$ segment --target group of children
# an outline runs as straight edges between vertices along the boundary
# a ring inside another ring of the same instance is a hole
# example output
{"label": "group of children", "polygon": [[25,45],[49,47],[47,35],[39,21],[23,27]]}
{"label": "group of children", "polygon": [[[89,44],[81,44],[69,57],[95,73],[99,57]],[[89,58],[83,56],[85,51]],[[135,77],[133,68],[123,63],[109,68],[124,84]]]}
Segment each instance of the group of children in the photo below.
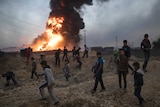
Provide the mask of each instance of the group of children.
{"label": "group of children", "polygon": [[[146,68],[148,63],[149,58],[150,54],[149,56],[151,46],[149,41],[148,38],[148,34],[145,34],[144,37],[144,39],[141,44],[141,49],[143,50],[145,58],[143,66],[143,71],[140,67],[140,66],[139,62],[134,62],[133,65],[134,69],[131,67],[129,63],[128,64],[131,55],[130,48],[127,44],[127,40],[125,40],[123,41],[123,45],[122,49],[115,49],[114,51],[114,55],[115,59],[114,60],[116,64],[116,67],[119,80],[119,87],[121,90],[122,86],[122,82],[121,84],[122,78],[123,76],[124,87],[123,87],[126,92],[127,90],[126,91],[127,86],[127,82],[126,77],[128,73],[128,67],[132,72],[133,75],[134,73],[134,88],[135,86],[134,94],[138,99],[139,100],[139,104],[142,105],[144,101],[143,97],[141,95],[141,88],[143,85],[143,80],[144,72],[146,72]],[[147,47],[147,52],[146,50]]]}
{"label": "group of children", "polygon": [[[138,99],[139,100],[139,104],[142,105],[144,101],[143,97],[141,95],[141,88],[143,85],[143,80],[144,72],[140,67],[140,66],[139,62],[134,62],[133,64],[134,70],[132,67],[133,72],[131,73],[134,74],[134,88],[135,86],[134,94]],[[123,75],[124,86],[125,87],[123,87],[126,92],[127,84],[126,77],[128,73],[128,66],[129,66],[127,57],[125,56],[123,48],[122,50],[121,48],[120,53],[118,65],[118,70],[119,84],[119,88],[122,88],[121,82],[122,78]]]}
{"label": "group of children", "polygon": [[[72,50],[73,61],[74,60],[76,60],[78,64],[77,67],[77,68],[81,69],[82,63],[80,55],[80,50],[81,50],[80,46],[77,50],[75,47],[75,45]],[[62,50],[58,49],[55,53],[55,64],[56,66],[60,66],[60,51]],[[65,58],[66,61],[67,59],[69,64],[68,55],[68,51],[66,47],[64,47],[63,52],[62,62]],[[84,49],[84,53],[82,57],[83,59],[84,57],[88,58],[88,48],[85,44],[84,46],[85,50]]]}
{"label": "group of children", "polygon": [[[126,91],[127,85],[126,77],[128,73],[128,68],[129,68],[133,71],[134,75],[134,88],[135,86],[134,94],[138,99],[139,100],[139,104],[143,104],[144,100],[144,99],[141,95],[141,88],[143,85],[143,77],[144,73],[142,69],[141,70],[140,65],[138,62],[134,62],[133,65],[134,69],[130,66],[128,62],[129,60],[130,54],[128,50],[129,50],[129,46],[128,48],[126,45],[124,45],[124,47],[118,51],[115,52],[116,58],[116,63],[117,71],[119,79],[119,88],[122,88],[121,80],[123,75],[124,87],[123,87]],[[55,80],[53,76],[51,68],[49,66],[45,60],[42,60],[41,63],[40,63],[44,71],[42,74],[38,74],[36,73],[37,65],[35,60],[34,57],[31,57],[32,65],[31,80],[35,74],[36,78],[39,78],[39,76],[43,76],[44,74],[45,80],[42,84],[41,84],[39,88],[42,99],[40,100],[44,100],[46,99],[44,91],[44,88],[47,87],[50,95],[54,102],[54,106],[55,105],[59,103],[59,101],[53,92],[53,85],[55,84]],[[100,91],[104,91],[105,90],[105,86],[104,86],[102,77],[103,71],[103,59],[100,52],[96,52],[98,53],[96,54],[98,59],[94,69],[95,77],[95,84],[93,90],[92,88],[92,93],[95,93],[99,82],[100,82],[102,90]],[[65,47],[65,49],[63,59],[63,61],[65,57],[65,64],[63,68],[64,75],[66,79],[66,81],[68,81],[70,76],[70,68],[69,61],[67,55],[67,51]],[[6,85],[7,87],[9,84],[9,80],[13,79],[11,80],[15,83],[13,84],[16,85],[18,84],[15,79],[14,76],[16,75],[12,72],[10,71],[6,73],[1,76],[6,77],[7,82]],[[76,57],[77,61],[80,64],[77,66],[81,67],[82,63],[80,59],[80,58],[79,54],[73,54],[74,57]],[[59,48],[55,55],[56,58],[59,57],[60,51],[60,49]],[[125,39],[123,44],[127,44],[127,42]],[[88,55],[87,49],[86,52],[84,54],[87,54],[86,58]],[[60,62],[56,62],[57,65],[60,65]],[[78,53],[80,49],[79,47],[78,51]],[[83,55],[84,58],[85,55]],[[129,53],[126,53],[127,52]]]}

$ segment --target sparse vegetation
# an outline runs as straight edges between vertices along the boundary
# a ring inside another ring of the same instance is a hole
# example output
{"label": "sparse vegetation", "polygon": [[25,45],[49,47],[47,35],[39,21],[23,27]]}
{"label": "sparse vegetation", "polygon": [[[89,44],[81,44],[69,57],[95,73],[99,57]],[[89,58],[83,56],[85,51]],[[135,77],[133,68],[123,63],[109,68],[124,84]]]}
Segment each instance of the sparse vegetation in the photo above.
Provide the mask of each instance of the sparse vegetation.
{"label": "sparse vegetation", "polygon": [[160,49],[160,38],[159,38],[151,44],[153,44],[153,49]]}

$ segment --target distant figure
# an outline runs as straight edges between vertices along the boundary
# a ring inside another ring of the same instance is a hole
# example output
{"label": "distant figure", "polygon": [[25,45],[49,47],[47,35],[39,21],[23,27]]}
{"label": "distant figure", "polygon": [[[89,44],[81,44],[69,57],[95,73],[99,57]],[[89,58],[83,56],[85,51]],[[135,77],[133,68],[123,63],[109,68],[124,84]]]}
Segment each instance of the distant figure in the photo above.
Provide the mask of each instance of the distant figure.
{"label": "distant figure", "polygon": [[70,73],[70,69],[69,60],[65,60],[65,64],[63,68],[64,75],[66,79],[67,82],[70,76],[69,73]]}
{"label": "distant figure", "polygon": [[[124,54],[127,58],[129,62],[130,56],[131,58],[131,53],[130,48],[127,44],[127,40],[124,40],[123,42],[123,46],[122,49],[124,50]],[[133,68],[129,65],[127,66],[131,69],[129,70],[132,70],[133,73]],[[128,62],[128,64],[129,64],[129,63]]]}
{"label": "distant figure", "polygon": [[101,53],[99,52],[97,52],[97,57],[98,59],[94,69],[95,75],[95,83],[94,87],[91,92],[93,95],[95,93],[99,82],[100,82],[101,86],[101,91],[104,91],[105,89],[103,82],[102,76],[103,72],[103,62],[104,64],[103,59],[101,56]]}
{"label": "distant figure", "polygon": [[40,62],[45,60],[45,55],[42,51],[40,54]]}
{"label": "distant figure", "polygon": [[41,64],[42,67],[44,71],[44,73],[40,74],[39,75],[39,76],[43,76],[44,74],[45,78],[45,81],[41,84],[39,88],[42,98],[41,100],[45,100],[46,99],[44,89],[46,86],[48,89],[48,91],[51,97],[54,102],[54,105],[57,105],[59,102],[57,98],[53,92],[53,85],[55,84],[55,80],[53,76],[52,71],[49,66],[48,66],[46,61],[42,61]]}
{"label": "distant figure", "polygon": [[87,46],[85,44],[84,47],[85,48],[84,53],[82,58],[84,58],[86,56],[87,59],[88,57],[88,50],[89,50]]}
{"label": "distant figure", "polygon": [[75,52],[76,56],[78,54],[80,57],[80,52],[78,52],[82,49],[79,47]]}
{"label": "distant figure", "polygon": [[76,54],[76,59],[78,63],[77,68],[81,69],[82,64],[81,59],[79,55],[80,54]]}
{"label": "distant figure", "polygon": [[76,56],[76,52],[75,45],[72,50],[72,52],[73,60]]}
{"label": "distant figure", "polygon": [[60,49],[58,49],[55,53],[55,64],[56,66],[60,66]]}
{"label": "distant figure", "polygon": [[32,58],[31,56],[32,66],[31,79],[33,79],[33,75],[35,75],[38,79],[38,76],[36,72],[37,66],[36,62],[33,56]]}
{"label": "distant figure", "polygon": [[9,71],[7,72],[3,74],[2,73],[2,77],[6,77],[6,82],[5,86],[9,86],[10,81],[11,79],[16,87],[18,84],[16,80],[15,79],[15,74],[11,71]]}
{"label": "distant figure", "polygon": [[142,69],[140,69],[140,64],[138,62],[134,62],[133,65],[135,70],[134,73],[134,88],[135,86],[134,94],[138,99],[139,100],[139,104],[142,105],[144,101],[144,99],[141,95],[141,88],[143,85],[143,77],[144,73]]}
{"label": "distant figure", "polygon": [[29,65],[29,61],[31,54],[31,48],[29,46],[26,50],[26,59],[27,57],[26,65],[28,66]]}
{"label": "distant figure", "polygon": [[68,51],[65,45],[63,52],[63,57],[62,61],[65,59],[63,58],[68,59],[68,54],[67,56],[68,53]]}
{"label": "distant figure", "polygon": [[120,55],[119,59],[120,59],[118,63],[118,72],[119,82],[119,86],[120,90],[122,87],[121,80],[122,80],[122,76],[123,76],[124,86],[124,90],[127,91],[126,89],[127,87],[127,82],[126,77],[128,73],[128,61],[127,57],[126,57],[123,49],[120,49]]}
{"label": "distant figure", "polygon": [[141,50],[143,51],[144,55],[144,60],[143,69],[146,73],[147,70],[146,69],[150,56],[151,43],[150,42],[148,38],[149,36],[150,35],[146,34],[145,33],[143,41],[141,43]]}

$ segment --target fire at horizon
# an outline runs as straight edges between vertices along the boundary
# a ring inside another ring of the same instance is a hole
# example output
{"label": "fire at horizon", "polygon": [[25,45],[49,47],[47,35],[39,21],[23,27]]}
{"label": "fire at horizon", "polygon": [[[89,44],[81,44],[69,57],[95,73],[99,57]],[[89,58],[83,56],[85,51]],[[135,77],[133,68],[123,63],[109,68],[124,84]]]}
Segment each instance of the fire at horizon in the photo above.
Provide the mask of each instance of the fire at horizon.
{"label": "fire at horizon", "polygon": [[30,46],[33,50],[34,51],[43,51],[56,49],[61,48],[64,46],[64,40],[63,36],[61,32],[63,21],[64,23],[64,18],[62,17],[52,17],[50,18],[49,18],[46,24],[46,31],[42,34],[37,37],[39,38],[35,38],[32,45]]}
{"label": "fire at horizon", "polygon": [[85,28],[85,24],[82,17],[81,16],[81,9],[83,6],[84,5],[93,5],[92,0],[50,0],[50,7],[51,11],[49,15],[49,18],[46,24],[46,31],[42,34],[35,38],[31,46],[29,47],[33,48],[33,51],[44,51],[58,49],[58,48],[63,49],[65,45],[68,49],[72,50],[73,46],[79,46],[79,44],[82,38],[82,35],[80,34],[80,30]]}

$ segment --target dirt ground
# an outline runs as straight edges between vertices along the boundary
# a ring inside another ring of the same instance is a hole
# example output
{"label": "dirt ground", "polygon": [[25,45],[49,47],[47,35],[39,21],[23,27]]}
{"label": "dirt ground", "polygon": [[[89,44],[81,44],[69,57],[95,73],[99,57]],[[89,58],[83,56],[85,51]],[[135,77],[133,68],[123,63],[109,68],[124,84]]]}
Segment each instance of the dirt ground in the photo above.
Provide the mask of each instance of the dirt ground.
{"label": "dirt ground", "polygon": [[[56,84],[53,91],[57,96],[60,102],[56,107],[139,107],[137,98],[133,94],[134,90],[133,81],[133,75],[131,75],[131,70],[127,76],[127,93],[122,88],[121,91],[118,87],[118,77],[115,71],[115,65],[113,61],[109,64],[110,60],[113,60],[112,56],[102,55],[105,61],[104,66],[104,71],[103,78],[106,89],[104,92],[99,92],[100,88],[100,83],[96,93],[91,95],[91,90],[94,85],[94,81],[93,74],[91,71],[92,66],[94,65],[97,59],[96,56],[96,52],[89,52],[89,58],[81,58],[83,64],[81,70],[76,68],[77,62],[72,58],[71,53],[69,55],[71,71],[71,76],[68,81],[65,80],[62,69],[65,63],[61,61],[61,65],[62,66],[58,67],[54,65],[55,61],[54,55],[46,55],[45,59],[51,67],[53,74],[56,79]],[[31,75],[31,62],[29,66],[25,65],[26,59],[22,57],[20,57],[18,53],[16,56],[4,56],[0,58],[0,70],[1,68],[0,74],[2,74],[8,70],[12,70],[16,75],[16,80],[21,85],[15,88],[12,82],[11,82],[9,87],[5,87],[5,78],[0,76],[0,107],[54,107],[51,99],[48,93],[47,89],[45,89],[47,100],[41,101],[38,99],[41,98],[38,88],[40,84],[45,78],[41,77],[39,79],[33,78],[35,79],[30,79]],[[144,76],[144,85],[142,89],[142,95],[145,100],[143,107],[160,107],[160,83],[159,85],[160,77],[160,57],[151,57],[148,66],[147,71]],[[33,55],[35,58],[38,65],[37,72],[40,73],[43,71],[40,65],[39,53],[34,53]],[[134,61],[138,61],[142,66],[143,62],[143,59],[132,56],[130,62],[129,62],[131,66]],[[62,59],[62,54],[61,57]]]}

